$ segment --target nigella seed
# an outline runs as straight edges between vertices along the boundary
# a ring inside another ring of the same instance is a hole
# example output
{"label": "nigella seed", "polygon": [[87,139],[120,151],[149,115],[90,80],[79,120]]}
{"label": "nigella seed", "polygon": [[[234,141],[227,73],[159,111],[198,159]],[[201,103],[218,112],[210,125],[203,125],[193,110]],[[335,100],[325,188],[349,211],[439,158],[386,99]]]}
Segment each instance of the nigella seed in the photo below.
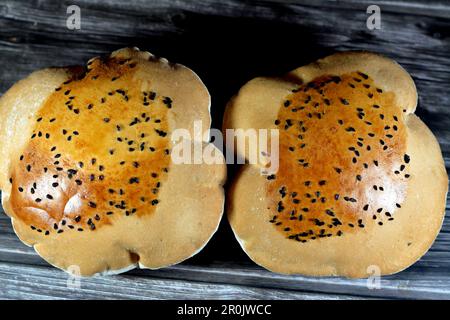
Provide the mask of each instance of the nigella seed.
{"label": "nigella seed", "polygon": [[349,103],[346,99],[342,98],[340,98],[340,102],[345,105],[349,105]]}
{"label": "nigella seed", "polygon": [[368,75],[365,74],[359,71],[357,73],[366,80],[368,79]]}
{"label": "nigella seed", "polygon": [[159,136],[164,137],[168,134],[164,131],[157,129],[155,129],[155,131]]}
{"label": "nigella seed", "polygon": [[278,212],[282,212],[284,209],[284,207],[281,201],[279,201],[277,205],[277,210]]}
{"label": "nigella seed", "polygon": [[133,177],[129,179],[129,183],[131,184],[135,183],[139,183],[139,178],[137,177]]}
{"label": "nigella seed", "polygon": [[404,162],[408,164],[410,161],[410,156],[408,154],[404,154]]}
{"label": "nigella seed", "polygon": [[163,102],[169,109],[172,108],[172,99],[168,97],[165,97],[163,100]]}

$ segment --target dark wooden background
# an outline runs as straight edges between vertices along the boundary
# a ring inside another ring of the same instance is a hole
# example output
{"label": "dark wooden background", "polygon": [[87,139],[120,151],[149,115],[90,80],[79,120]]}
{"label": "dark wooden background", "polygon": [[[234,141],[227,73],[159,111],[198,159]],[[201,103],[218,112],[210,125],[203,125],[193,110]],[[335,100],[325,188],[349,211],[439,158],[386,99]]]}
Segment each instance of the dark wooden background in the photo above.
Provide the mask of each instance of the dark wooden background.
{"label": "dark wooden background", "polygon": [[[83,64],[91,57],[126,46],[135,46],[191,67],[204,80],[212,96],[213,126],[220,128],[224,106],[229,98],[248,80],[259,75],[277,75],[337,51],[356,49],[376,51],[395,59],[411,73],[417,85],[420,99],[417,113],[438,137],[449,170],[450,160],[450,1],[350,1],[252,1],[214,0],[194,1],[94,0],[52,1],[36,0],[20,1],[0,0],[0,93],[4,93],[12,84],[34,70],[45,67]],[[108,298],[183,299],[224,298],[249,299],[254,298],[277,299],[432,298],[450,298],[450,221],[448,216],[442,230],[431,250],[415,265],[396,275],[381,278],[381,289],[368,290],[366,281],[335,278],[317,278],[278,275],[264,270],[250,261],[237,244],[225,218],[218,232],[203,251],[193,258],[176,266],[156,271],[135,270],[120,276],[83,279],[79,291],[67,288],[67,274],[50,267],[31,249],[21,244],[11,229],[9,219],[1,213],[0,218],[0,298]],[[368,4],[377,4],[381,7],[382,30],[369,31],[366,26]],[[81,30],[71,31],[66,28],[66,7],[76,3],[81,9]]]}

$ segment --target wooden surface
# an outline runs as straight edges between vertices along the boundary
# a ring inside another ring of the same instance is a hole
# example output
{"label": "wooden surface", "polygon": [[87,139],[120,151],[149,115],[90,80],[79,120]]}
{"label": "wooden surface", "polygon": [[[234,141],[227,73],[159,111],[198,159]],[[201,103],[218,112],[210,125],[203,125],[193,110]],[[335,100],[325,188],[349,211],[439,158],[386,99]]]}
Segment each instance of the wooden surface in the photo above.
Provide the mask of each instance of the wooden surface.
{"label": "wooden surface", "polygon": [[[333,52],[352,49],[372,50],[394,58],[412,74],[417,85],[420,99],[417,113],[437,136],[442,148],[448,170],[450,165],[450,4],[446,1],[315,1],[243,2],[227,0],[189,1],[98,1],[49,1],[39,0],[17,1],[1,0],[0,5],[0,93],[4,92],[16,81],[38,68],[85,63],[88,58],[126,46],[136,46],[193,68],[205,82],[213,98],[213,125],[219,128],[225,103],[243,83],[255,76],[280,74]],[[67,289],[67,275],[49,266],[31,249],[21,244],[10,227],[9,219],[2,214],[0,218],[0,298],[44,298],[109,298],[180,299],[191,298],[282,299],[423,298],[450,298],[450,216],[445,220],[442,230],[431,250],[412,267],[396,275],[382,278],[380,289],[368,290],[366,281],[335,278],[313,278],[273,274],[253,264],[241,250],[224,219],[219,231],[201,253],[180,265],[156,271],[133,270],[124,275],[81,280],[80,290]],[[369,31],[366,27],[366,6],[376,3],[382,10],[382,30]],[[71,31],[65,27],[67,5],[74,3],[81,7],[81,30]]]}

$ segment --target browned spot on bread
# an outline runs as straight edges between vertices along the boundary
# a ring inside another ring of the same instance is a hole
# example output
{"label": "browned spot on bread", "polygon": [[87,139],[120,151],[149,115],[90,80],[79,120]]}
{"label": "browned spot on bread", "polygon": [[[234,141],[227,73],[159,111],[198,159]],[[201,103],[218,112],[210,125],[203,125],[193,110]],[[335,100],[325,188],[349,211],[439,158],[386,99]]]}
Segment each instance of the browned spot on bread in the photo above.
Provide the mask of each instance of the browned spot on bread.
{"label": "browned spot on bread", "polygon": [[38,112],[33,133],[19,160],[12,170],[12,181],[11,204],[16,216],[35,230],[46,234],[73,231],[93,231],[104,225],[114,223],[114,216],[119,215],[133,216],[151,214],[159,202],[158,192],[165,180],[170,162],[167,114],[172,105],[172,100],[152,90],[151,83],[145,82],[135,76],[140,64],[132,60],[109,58],[92,60],[82,78],[69,80],[55,90]]}
{"label": "browned spot on bread", "polygon": [[394,93],[381,91],[369,76],[360,72],[355,72],[340,76],[324,76],[300,87],[287,97],[280,108],[276,122],[280,132],[280,164],[278,174],[268,177],[268,191],[272,212],[269,221],[289,238],[300,242],[332,236],[344,236],[346,232],[359,232],[370,226],[382,226],[395,219],[395,212],[404,200],[409,176],[407,169],[410,159],[406,152],[406,134],[401,106],[395,105]]}

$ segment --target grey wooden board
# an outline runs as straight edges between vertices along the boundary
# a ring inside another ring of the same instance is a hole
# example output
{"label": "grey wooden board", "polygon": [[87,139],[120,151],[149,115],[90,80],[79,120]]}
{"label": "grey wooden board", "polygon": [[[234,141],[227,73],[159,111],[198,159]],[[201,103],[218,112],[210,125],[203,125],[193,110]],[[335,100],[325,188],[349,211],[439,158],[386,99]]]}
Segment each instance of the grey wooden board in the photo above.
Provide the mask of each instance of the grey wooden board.
{"label": "grey wooden board", "polygon": [[[216,0],[194,1],[112,1],[46,1],[42,0],[20,1],[0,0],[0,93],[5,92],[14,82],[39,68],[85,63],[92,56],[106,53],[124,46],[136,46],[193,68],[205,82],[212,95],[213,126],[220,127],[225,103],[246,81],[256,76],[280,74],[333,52],[352,49],[377,51],[394,58],[413,75],[420,95],[417,113],[435,133],[441,145],[447,168],[450,162],[450,1],[350,1],[248,1]],[[241,250],[224,219],[218,232],[202,252],[182,264],[157,271],[134,270],[123,276],[82,279],[82,289],[75,292],[64,287],[67,275],[50,267],[31,249],[21,244],[13,232],[7,217],[0,215],[0,298],[199,298],[289,298],[293,299],[354,298],[450,298],[450,219],[446,218],[441,232],[430,251],[413,266],[398,274],[381,278],[381,289],[369,290],[365,280],[352,280],[337,278],[318,278],[279,275],[266,271],[252,263]],[[74,2],[81,7],[82,21],[81,30],[71,31],[65,28],[66,7]],[[382,11],[382,30],[371,31],[365,28],[368,4],[378,4]],[[236,168],[229,167],[231,179]],[[447,204],[447,217],[450,212]]]}
{"label": "grey wooden board", "polygon": [[0,299],[53,299],[57,298],[74,299],[95,299],[101,297],[105,299],[187,299],[240,299],[286,299],[290,300],[297,299],[309,300],[330,299],[356,299],[352,296],[302,292],[279,289],[270,289],[258,287],[227,284],[209,283],[194,281],[171,280],[148,277],[138,277],[130,275],[124,275],[112,277],[96,277],[83,279],[79,282],[63,273],[56,270],[38,266],[30,266],[0,263],[0,280],[2,287],[0,294]]}

